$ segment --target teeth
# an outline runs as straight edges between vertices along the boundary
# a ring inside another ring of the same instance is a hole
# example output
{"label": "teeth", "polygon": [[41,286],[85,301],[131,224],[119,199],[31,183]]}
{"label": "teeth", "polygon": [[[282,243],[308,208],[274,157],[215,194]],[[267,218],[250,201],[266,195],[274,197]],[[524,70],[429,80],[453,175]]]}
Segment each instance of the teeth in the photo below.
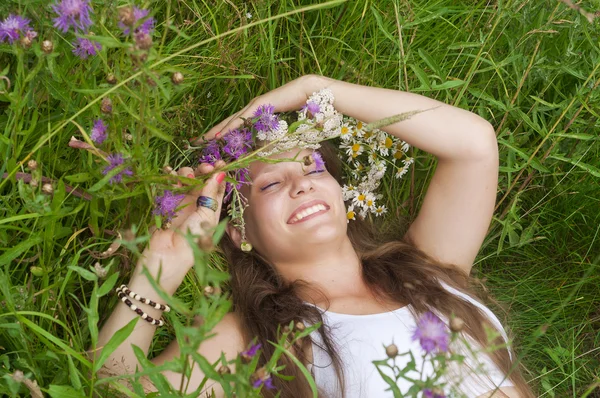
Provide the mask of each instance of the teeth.
{"label": "teeth", "polygon": [[295,222],[299,221],[306,217],[319,211],[326,210],[325,206],[321,204],[316,204],[318,205],[313,206],[298,213],[292,221],[292,223]]}

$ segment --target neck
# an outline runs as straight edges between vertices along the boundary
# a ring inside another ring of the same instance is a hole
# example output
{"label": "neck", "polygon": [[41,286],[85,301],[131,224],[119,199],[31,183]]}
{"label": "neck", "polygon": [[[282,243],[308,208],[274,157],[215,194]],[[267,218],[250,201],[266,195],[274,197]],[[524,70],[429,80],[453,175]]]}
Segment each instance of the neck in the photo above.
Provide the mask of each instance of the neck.
{"label": "neck", "polygon": [[[317,304],[327,300],[333,300],[350,296],[358,296],[368,294],[368,290],[363,280],[360,260],[347,236],[337,244],[327,244],[317,250],[306,250],[305,255],[300,260],[296,257],[294,262],[279,262],[274,265],[285,280],[292,282],[299,279],[307,282],[308,286],[299,290],[298,294],[302,300]],[[318,294],[319,290],[325,297]]]}

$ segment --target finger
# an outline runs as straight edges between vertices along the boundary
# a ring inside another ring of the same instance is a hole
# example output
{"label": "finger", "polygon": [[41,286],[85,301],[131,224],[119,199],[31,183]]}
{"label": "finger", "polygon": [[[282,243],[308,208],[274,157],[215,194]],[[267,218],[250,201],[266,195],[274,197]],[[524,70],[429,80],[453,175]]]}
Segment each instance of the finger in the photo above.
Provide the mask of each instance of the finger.
{"label": "finger", "polygon": [[254,111],[258,108],[259,104],[257,103],[257,99],[254,99],[243,108],[241,110],[225,119],[213,127],[203,136],[205,140],[219,139],[228,131],[237,128],[242,125],[244,121],[242,118],[248,118],[253,115]]}
{"label": "finger", "polygon": [[[220,172],[211,177],[202,189],[198,192],[198,196],[205,196],[213,199],[217,202],[217,207],[216,211],[206,207],[202,206],[197,207],[183,222],[180,229],[184,232],[188,231],[193,234],[198,235],[202,235],[204,230],[201,224],[204,222],[209,224],[203,224],[212,227],[217,226],[221,210],[225,184],[225,172]],[[192,204],[192,206],[196,206],[196,204]]]}

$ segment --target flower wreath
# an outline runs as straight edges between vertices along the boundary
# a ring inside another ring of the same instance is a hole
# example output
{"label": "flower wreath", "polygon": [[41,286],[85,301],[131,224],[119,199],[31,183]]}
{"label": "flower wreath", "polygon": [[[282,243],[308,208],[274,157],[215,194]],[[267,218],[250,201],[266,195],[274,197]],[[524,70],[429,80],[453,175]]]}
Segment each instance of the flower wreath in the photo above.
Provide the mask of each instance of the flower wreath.
{"label": "flower wreath", "polygon": [[327,88],[312,94],[299,111],[286,114],[278,114],[274,112],[274,106],[269,104],[261,105],[255,112],[251,118],[245,119],[242,127],[228,131],[221,140],[212,140],[202,148],[199,162],[214,165],[219,159],[239,167],[229,173],[223,203],[228,204],[227,212],[235,226],[240,227],[244,236],[243,210],[247,205],[247,201],[240,192],[241,185],[250,183],[248,167],[250,162],[295,148],[314,149],[311,155],[300,160],[306,165],[314,163],[318,169],[323,169],[325,164],[318,150],[322,141],[339,138],[340,158],[345,159],[350,167],[350,171],[342,188],[343,198],[347,205],[347,221],[355,220],[357,216],[363,219],[369,214],[379,216],[387,212],[386,207],[376,202],[384,196],[376,193],[388,168],[394,168],[396,178],[401,179],[407,172],[414,159],[406,154],[410,147],[408,143],[377,128],[406,119],[411,115],[403,114],[368,125],[351,117],[343,116],[333,107],[334,99],[333,93]]}

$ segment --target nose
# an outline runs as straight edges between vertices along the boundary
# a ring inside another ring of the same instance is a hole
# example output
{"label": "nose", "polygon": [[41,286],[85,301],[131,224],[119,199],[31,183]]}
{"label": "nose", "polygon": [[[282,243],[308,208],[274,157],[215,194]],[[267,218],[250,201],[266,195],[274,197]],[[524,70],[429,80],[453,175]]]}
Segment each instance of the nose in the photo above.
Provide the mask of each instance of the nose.
{"label": "nose", "polygon": [[307,176],[302,175],[296,177],[293,182],[291,186],[291,190],[290,192],[292,197],[294,198],[312,191],[314,191],[313,181]]}

